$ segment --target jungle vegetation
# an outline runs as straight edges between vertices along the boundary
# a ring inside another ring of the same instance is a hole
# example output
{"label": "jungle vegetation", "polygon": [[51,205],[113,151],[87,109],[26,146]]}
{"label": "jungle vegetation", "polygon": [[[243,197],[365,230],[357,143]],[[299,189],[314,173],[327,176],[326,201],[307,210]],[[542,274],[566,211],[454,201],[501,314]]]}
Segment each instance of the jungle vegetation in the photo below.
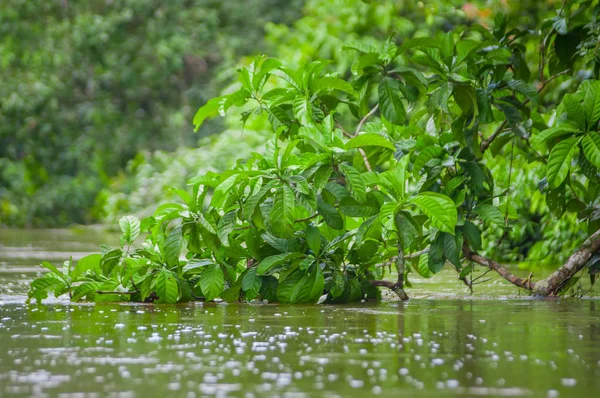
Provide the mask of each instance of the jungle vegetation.
{"label": "jungle vegetation", "polygon": [[[234,115],[241,139],[248,130],[262,131],[266,138],[261,150],[246,154],[224,170],[202,172],[188,180],[188,189],[172,188],[179,200],[163,203],[148,217],[123,216],[118,222],[122,233],[120,247],[103,246],[101,253],[65,263],[61,269],[43,262],[50,272],[32,282],[30,298],[40,301],[51,292],[57,296],[69,294],[72,300],[149,301],[168,303],[195,300],[264,300],[285,303],[346,302],[379,297],[378,287],[387,287],[406,300],[411,277],[430,277],[447,266],[456,270],[457,281],[472,289],[474,267],[486,267],[520,288],[539,296],[557,295],[577,288],[584,275],[593,286],[600,268],[600,132],[600,106],[598,1],[563,1],[541,19],[501,12],[469,16],[472,9],[456,10],[448,1],[446,19],[420,3],[338,1],[307,3],[304,16],[288,32],[285,27],[272,34],[283,39],[274,57],[258,56],[237,70],[237,81],[199,108],[192,120],[197,130],[215,116]],[[539,242],[563,263],[547,279],[519,278],[498,260],[525,260]],[[330,11],[340,25],[334,40],[322,22]],[[561,229],[557,244],[548,243],[544,227]],[[314,51],[290,52],[310,42]]]}

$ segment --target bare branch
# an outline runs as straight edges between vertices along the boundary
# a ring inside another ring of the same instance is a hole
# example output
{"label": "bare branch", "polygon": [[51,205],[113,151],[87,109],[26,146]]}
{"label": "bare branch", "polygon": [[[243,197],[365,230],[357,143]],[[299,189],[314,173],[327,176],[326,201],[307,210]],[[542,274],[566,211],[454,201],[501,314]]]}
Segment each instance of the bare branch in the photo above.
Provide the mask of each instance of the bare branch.
{"label": "bare branch", "polygon": [[377,104],[368,114],[363,117],[359,123],[355,132],[354,136],[356,136],[359,134],[363,124],[378,110],[379,106],[379,104]]}
{"label": "bare branch", "polygon": [[531,291],[534,289],[535,285],[529,278],[525,279],[518,277],[514,275],[504,266],[498,263],[493,260],[483,257],[478,254],[473,252],[469,249],[467,245],[463,245],[463,252],[466,258],[479,264],[487,267],[495,271],[508,281],[517,286]]}

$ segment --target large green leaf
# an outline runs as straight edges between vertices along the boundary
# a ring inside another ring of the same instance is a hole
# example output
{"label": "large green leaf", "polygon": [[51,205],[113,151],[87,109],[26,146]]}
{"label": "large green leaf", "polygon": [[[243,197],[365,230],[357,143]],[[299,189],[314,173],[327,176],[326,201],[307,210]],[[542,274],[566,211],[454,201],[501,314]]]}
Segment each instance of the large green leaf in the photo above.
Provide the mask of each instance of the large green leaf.
{"label": "large green leaf", "polygon": [[346,148],[350,149],[355,148],[370,146],[374,146],[386,148],[395,151],[396,149],[394,145],[388,139],[383,136],[379,134],[373,133],[363,133],[349,140],[346,144]]}
{"label": "large green leaf", "polygon": [[124,243],[130,244],[139,236],[140,232],[140,221],[136,217],[132,216],[124,216],[119,221],[119,226],[122,232],[121,241],[122,246]]}
{"label": "large green leaf", "polygon": [[179,257],[183,249],[184,241],[182,234],[182,227],[177,227],[170,231],[167,237],[164,245],[163,254],[164,259],[167,264],[173,266],[179,264]]}
{"label": "large green leaf", "polygon": [[574,154],[581,137],[575,136],[561,141],[555,145],[550,153],[547,166],[547,179],[548,183],[551,188],[558,188],[567,177]]}
{"label": "large green leaf", "polygon": [[263,280],[261,276],[257,276],[256,272],[256,268],[251,268],[246,273],[242,279],[242,290],[245,292],[246,298],[249,301],[253,299],[257,296],[262,285]]}
{"label": "large green leaf", "polygon": [[[430,249],[428,255],[428,267],[433,274],[440,272],[443,268],[445,264],[444,253],[444,234],[439,234],[435,241],[430,244]],[[449,236],[453,237],[452,235]]]}
{"label": "large green leaf", "polygon": [[366,187],[363,179],[361,174],[355,169],[351,166],[344,164],[339,166],[341,173],[346,177],[346,181],[350,190],[350,194],[356,201],[360,203],[364,203],[366,199]]}
{"label": "large green leaf", "polygon": [[600,169],[600,133],[591,131],[583,137],[582,143],[583,151],[588,160],[596,167]]}
{"label": "large green leaf", "polygon": [[77,263],[74,269],[71,274],[72,279],[77,279],[77,277],[85,273],[89,270],[95,270],[101,272],[100,263],[102,258],[102,254],[93,254],[86,256],[77,261]]}
{"label": "large green leaf", "polygon": [[428,162],[433,159],[441,157],[444,153],[443,149],[435,145],[431,145],[426,147],[420,151],[414,163],[413,168],[413,175],[418,176],[421,170],[425,165]]}
{"label": "large green leaf", "polygon": [[489,225],[489,224],[504,225],[504,220],[502,214],[498,208],[492,205],[487,204],[483,204],[478,206],[476,210],[484,222]]}
{"label": "large green leaf", "polygon": [[217,228],[219,238],[224,246],[229,246],[229,234],[233,231],[235,227],[236,217],[236,210],[227,213],[220,219]]}
{"label": "large green leaf", "polygon": [[577,94],[567,94],[563,97],[562,104],[568,116],[568,120],[579,128],[579,129],[584,130],[586,126],[586,113],[584,109],[581,104],[581,97]]}
{"label": "large green leaf", "polygon": [[291,253],[285,253],[274,255],[267,257],[261,261],[257,268],[256,275],[263,275],[269,271],[272,268],[282,264],[285,262],[296,258],[303,257],[302,253],[293,252]]}
{"label": "large green leaf", "polygon": [[283,186],[279,188],[275,194],[273,204],[270,215],[273,231],[278,235],[284,237],[290,237],[294,232],[294,212],[295,198],[292,190],[286,183]]}
{"label": "large green leaf", "polygon": [[86,282],[74,288],[71,297],[71,301],[75,302],[78,301],[85,296],[88,296],[88,299],[92,296],[98,291],[100,286],[100,282]]}
{"label": "large green leaf", "polygon": [[481,249],[482,245],[482,241],[481,232],[476,225],[469,221],[465,221],[465,223],[462,227],[462,231],[464,235],[467,239],[467,243],[469,244],[472,249],[477,250]]}
{"label": "large green leaf", "polygon": [[379,105],[381,112],[385,119],[396,125],[401,125],[404,123],[406,116],[406,111],[401,98],[401,93],[398,81],[389,77],[385,77],[379,84]]}
{"label": "large green leaf", "polygon": [[217,97],[208,101],[205,105],[198,109],[194,117],[193,122],[194,126],[194,130],[197,131],[206,118],[217,116],[218,112],[219,104],[224,97]]}
{"label": "large green leaf", "polygon": [[445,195],[433,192],[423,192],[409,199],[409,202],[416,204],[430,219],[433,226],[437,228],[441,231],[453,234],[457,221],[457,212],[454,201],[452,199]]}
{"label": "large green leaf", "polygon": [[336,208],[332,205],[326,202],[319,200],[317,204],[318,213],[324,218],[328,226],[336,230],[341,230],[344,226],[344,221],[342,217]]}
{"label": "large green leaf", "polygon": [[320,252],[321,242],[321,235],[319,230],[316,226],[310,225],[306,229],[306,240],[310,249],[318,256]]}
{"label": "large green leaf", "polygon": [[156,277],[156,293],[159,299],[158,302],[160,303],[173,304],[177,302],[179,297],[179,286],[177,280],[175,276],[172,272],[165,269],[162,269]]}
{"label": "large green leaf", "polygon": [[368,202],[364,204],[361,204],[349,197],[346,197],[341,200],[339,204],[339,210],[345,215],[352,217],[368,217],[378,213],[380,209],[373,203]]}
{"label": "large green leaf", "polygon": [[583,103],[584,109],[586,113],[588,124],[593,127],[597,124],[600,117],[600,81],[591,81],[587,80],[581,84],[581,88],[584,92],[584,99]]}
{"label": "large green leaf", "polygon": [[296,270],[291,274],[282,282],[280,282],[277,292],[277,298],[282,303],[316,303],[320,296],[322,295],[325,284],[323,274],[318,266],[309,274],[304,274],[304,272],[300,270]]}
{"label": "large green leaf", "polygon": [[272,180],[267,183],[261,187],[259,191],[255,194],[249,197],[244,204],[243,211],[243,217],[247,220],[251,220],[255,210],[272,188],[277,184],[277,180]]}
{"label": "large green leaf", "polygon": [[459,244],[459,242],[462,242],[462,236],[454,236],[446,233],[442,233],[443,245],[443,253],[445,258],[454,265],[457,269],[461,268],[460,256],[462,248]]}
{"label": "large green leaf", "polygon": [[238,178],[237,173],[227,178],[223,181],[215,188],[211,201],[211,206],[217,208],[221,206],[229,193],[232,186],[234,185]]}
{"label": "large green leaf", "polygon": [[206,301],[211,301],[218,297],[222,294],[224,287],[224,274],[222,269],[220,265],[216,264],[207,265],[201,275],[200,278],[199,284]]}

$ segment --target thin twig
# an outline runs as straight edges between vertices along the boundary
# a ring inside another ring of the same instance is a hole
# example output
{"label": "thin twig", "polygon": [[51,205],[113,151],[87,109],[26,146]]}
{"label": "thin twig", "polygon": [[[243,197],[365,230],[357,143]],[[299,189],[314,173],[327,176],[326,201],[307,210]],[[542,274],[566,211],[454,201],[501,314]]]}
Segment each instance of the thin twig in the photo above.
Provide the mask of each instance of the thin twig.
{"label": "thin twig", "polygon": [[355,132],[354,136],[356,136],[360,133],[362,126],[366,121],[369,118],[378,110],[379,106],[379,104],[377,104],[370,112],[363,117],[359,123]]}

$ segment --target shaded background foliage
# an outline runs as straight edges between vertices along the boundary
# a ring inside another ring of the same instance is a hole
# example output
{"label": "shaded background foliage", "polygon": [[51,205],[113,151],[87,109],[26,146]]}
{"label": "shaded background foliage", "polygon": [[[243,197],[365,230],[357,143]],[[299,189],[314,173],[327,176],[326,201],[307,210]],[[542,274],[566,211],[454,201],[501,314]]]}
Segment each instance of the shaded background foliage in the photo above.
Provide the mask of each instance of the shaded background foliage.
{"label": "shaded background foliage", "polygon": [[[190,120],[198,106],[217,93],[223,84],[219,73],[240,56],[264,51],[263,28],[266,22],[289,23],[300,16],[301,1],[275,0],[198,1],[114,0],[33,2],[26,0],[11,0],[0,3],[0,74],[2,81],[0,90],[0,223],[21,225],[56,226],[97,221],[99,215],[94,209],[96,195],[141,150],[174,150],[181,146],[197,146],[198,137],[193,135]],[[216,121],[206,134],[221,131],[220,125]]]}
{"label": "shaded background foliage", "polygon": [[[234,90],[235,63],[248,64],[252,58],[242,56],[264,51],[297,66],[318,58],[331,59],[338,72],[349,77],[354,54],[343,50],[342,45],[355,39],[367,44],[379,42],[394,34],[401,42],[412,37],[425,37],[475,23],[492,26],[496,10],[506,12],[511,24],[533,30],[542,20],[554,16],[562,1],[430,1],[363,1],[359,0],[299,1],[185,1],[161,2],[148,0],[71,2],[54,0],[40,5],[25,1],[10,0],[0,4],[0,71],[3,83],[0,89],[0,223],[11,225],[38,225],[55,226],[117,219],[125,213],[142,213],[155,204],[172,199],[167,190],[170,186],[184,187],[189,178],[208,170],[224,170],[241,154],[260,149],[266,121],[250,120],[241,134],[238,117],[210,121],[202,130],[203,135],[231,130],[208,140],[192,136],[191,117],[196,108],[223,89]],[[572,213],[554,220],[542,194],[534,188],[544,174],[543,168],[529,167],[516,147],[514,165],[524,172],[513,176],[512,185],[529,188],[511,190],[509,194],[516,225],[506,237],[500,227],[486,252],[506,261],[528,261],[527,266],[558,263],[584,238]],[[500,187],[509,188],[507,154],[501,150],[489,163]],[[570,87],[568,81],[558,90],[546,90],[539,104],[556,104]],[[529,49],[540,45],[535,33],[526,45]],[[533,62],[526,68],[535,75],[537,65]]]}

